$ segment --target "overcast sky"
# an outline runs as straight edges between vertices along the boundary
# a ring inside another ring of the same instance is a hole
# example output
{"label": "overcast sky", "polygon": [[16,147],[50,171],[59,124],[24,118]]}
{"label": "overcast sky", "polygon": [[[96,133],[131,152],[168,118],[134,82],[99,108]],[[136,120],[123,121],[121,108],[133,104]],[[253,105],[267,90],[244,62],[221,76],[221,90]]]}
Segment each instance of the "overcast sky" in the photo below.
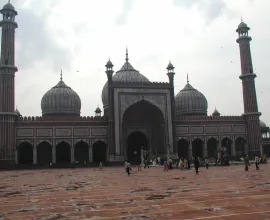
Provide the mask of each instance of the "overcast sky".
{"label": "overcast sky", "polygon": [[[269,99],[270,93],[270,66],[269,62],[270,40],[270,18],[269,13],[270,1],[265,0],[96,0],[11,0],[19,14],[16,18],[19,27],[16,31],[16,64],[19,70],[16,74],[16,105],[23,116],[41,116],[40,102],[43,95],[59,81],[61,68],[63,71],[63,80],[78,93],[82,101],[81,116],[94,115],[94,110],[98,105],[102,108],[101,91],[106,81],[105,64],[110,57],[115,66],[114,70],[119,70],[124,63],[126,45],[129,50],[130,63],[151,81],[168,81],[166,73],[166,67],[170,59],[175,67],[175,92],[176,94],[186,85],[186,74],[189,73],[190,84],[204,94],[209,102],[208,114],[212,113],[216,107],[222,115],[241,115],[243,111],[242,84],[239,78],[240,72],[240,63],[239,48],[236,42],[237,35],[235,31],[243,15],[243,19],[251,28],[250,34],[253,39],[251,46],[254,69],[257,75],[256,84],[259,109],[262,113],[261,119],[270,125]],[[1,5],[5,4],[8,0],[0,0]]]}

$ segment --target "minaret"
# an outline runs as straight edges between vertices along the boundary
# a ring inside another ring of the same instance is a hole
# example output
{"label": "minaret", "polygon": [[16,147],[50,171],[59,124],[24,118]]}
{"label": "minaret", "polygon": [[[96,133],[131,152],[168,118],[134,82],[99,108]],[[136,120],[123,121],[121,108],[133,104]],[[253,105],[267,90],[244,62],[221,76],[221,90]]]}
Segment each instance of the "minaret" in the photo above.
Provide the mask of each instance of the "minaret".
{"label": "minaret", "polygon": [[108,142],[109,156],[111,156],[115,154],[114,133],[114,114],[113,95],[113,91],[112,82],[113,84],[112,77],[114,72],[113,70],[113,66],[114,66],[110,60],[105,64],[106,70],[106,72],[108,80],[108,113],[109,119],[108,134],[109,134],[108,138]]}
{"label": "minaret", "polygon": [[18,115],[15,111],[15,89],[14,82],[15,72],[17,72],[17,67],[15,67],[15,29],[17,28],[17,24],[15,21],[15,17],[17,13],[14,7],[8,2],[0,11],[3,16],[0,22],[0,26],[2,29],[1,50],[0,71],[0,159],[2,163],[14,163],[15,161],[14,154],[15,156],[15,128],[14,124],[17,116]]}
{"label": "minaret", "polygon": [[261,137],[260,130],[260,123],[259,118],[261,114],[258,110],[255,82],[256,74],[254,74],[253,69],[251,54],[250,46],[250,42],[252,39],[249,35],[250,28],[242,20],[238,27],[236,31],[238,34],[238,39],[236,40],[239,45],[240,50],[241,68],[241,74],[239,78],[242,80],[243,95],[244,109],[244,116],[246,121],[247,127],[247,136],[248,152],[251,157],[253,157],[256,155],[261,155],[260,148],[260,141]]}
{"label": "minaret", "polygon": [[175,74],[174,69],[175,67],[169,61],[169,63],[166,69],[167,69],[167,74],[169,78],[170,88],[170,92],[171,106],[172,124],[173,140],[173,144],[172,148],[175,154],[177,152],[176,145],[176,134],[175,111],[175,103],[174,86],[174,76]]}

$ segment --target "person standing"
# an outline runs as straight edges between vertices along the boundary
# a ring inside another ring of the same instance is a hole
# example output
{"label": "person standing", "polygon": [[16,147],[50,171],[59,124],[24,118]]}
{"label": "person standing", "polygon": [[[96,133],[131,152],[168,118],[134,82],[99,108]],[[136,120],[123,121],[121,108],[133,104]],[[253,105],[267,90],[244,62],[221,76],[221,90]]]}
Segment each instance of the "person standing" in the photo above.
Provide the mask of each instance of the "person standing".
{"label": "person standing", "polygon": [[167,161],[164,161],[164,171],[168,171],[169,165]]}
{"label": "person standing", "polygon": [[196,175],[197,175],[199,171],[198,172],[199,164],[199,160],[196,156],[194,160],[194,162],[195,172],[196,170]]}
{"label": "person standing", "polygon": [[126,167],[126,171],[129,177],[130,174],[131,168],[131,166],[129,162],[128,162],[127,161]]}
{"label": "person standing", "polygon": [[104,170],[103,169],[103,165],[102,161],[100,161],[99,166],[100,171]]}
{"label": "person standing", "polygon": [[245,172],[246,171],[250,170],[248,169],[249,163],[249,159],[247,154],[244,159],[245,168]]}
{"label": "person standing", "polygon": [[187,158],[187,169],[190,170],[190,158]]}
{"label": "person standing", "polygon": [[206,169],[208,169],[209,165],[209,161],[207,157],[206,156],[205,161]]}
{"label": "person standing", "polygon": [[255,159],[256,170],[257,170],[261,169],[259,167],[260,160],[259,157],[256,156]]}

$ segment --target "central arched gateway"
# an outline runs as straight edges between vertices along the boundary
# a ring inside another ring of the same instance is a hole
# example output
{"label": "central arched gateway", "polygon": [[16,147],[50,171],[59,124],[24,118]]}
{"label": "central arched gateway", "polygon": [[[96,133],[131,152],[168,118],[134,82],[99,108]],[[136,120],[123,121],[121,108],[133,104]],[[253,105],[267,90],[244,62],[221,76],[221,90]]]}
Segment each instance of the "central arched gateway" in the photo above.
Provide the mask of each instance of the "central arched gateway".
{"label": "central arched gateway", "polygon": [[141,161],[141,149],[143,149],[145,151],[149,150],[148,145],[148,141],[146,135],[139,131],[135,131],[128,136],[127,143],[127,159],[133,164],[139,164]]}
{"label": "central arched gateway", "polygon": [[138,164],[138,155],[140,155],[140,149],[142,145],[149,157],[152,158],[166,154],[165,141],[168,134],[165,133],[165,129],[166,125],[163,114],[159,108],[145,100],[141,100],[127,108],[123,115],[122,128],[122,148],[121,150],[126,159],[130,159],[134,160],[134,151],[138,151],[136,159]]}

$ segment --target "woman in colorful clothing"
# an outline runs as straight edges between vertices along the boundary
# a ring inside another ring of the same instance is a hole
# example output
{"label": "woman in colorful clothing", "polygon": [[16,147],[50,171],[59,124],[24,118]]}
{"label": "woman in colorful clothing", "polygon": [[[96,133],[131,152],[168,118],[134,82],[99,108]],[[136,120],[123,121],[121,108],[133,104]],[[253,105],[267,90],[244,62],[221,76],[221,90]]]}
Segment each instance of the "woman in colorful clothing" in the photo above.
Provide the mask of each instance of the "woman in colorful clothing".
{"label": "woman in colorful clothing", "polygon": [[184,169],[187,169],[187,159],[184,159]]}
{"label": "woman in colorful clothing", "polygon": [[183,164],[182,157],[179,162],[179,166],[180,170],[183,170]]}
{"label": "woman in colorful clothing", "polygon": [[169,166],[168,161],[165,161],[164,164],[164,171],[168,171]]}

